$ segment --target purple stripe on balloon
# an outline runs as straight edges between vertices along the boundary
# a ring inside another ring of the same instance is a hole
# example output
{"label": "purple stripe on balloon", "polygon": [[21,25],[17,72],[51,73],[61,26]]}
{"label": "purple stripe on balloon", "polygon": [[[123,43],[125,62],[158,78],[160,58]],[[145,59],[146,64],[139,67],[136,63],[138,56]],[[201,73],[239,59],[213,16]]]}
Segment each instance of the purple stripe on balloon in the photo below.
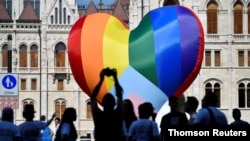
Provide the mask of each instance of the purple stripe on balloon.
{"label": "purple stripe on balloon", "polygon": [[[181,75],[182,77],[182,81],[186,81],[185,80],[192,72],[193,71],[196,64],[196,61],[198,57],[199,52],[200,40],[199,41],[200,33],[198,27],[199,27],[197,23],[198,22],[195,18],[193,14],[190,10],[182,8],[178,8],[177,11],[177,12],[180,16],[178,17],[179,21],[180,29],[181,46],[182,66],[182,71]],[[189,46],[194,46],[194,45],[196,46],[193,48],[189,48],[191,47]],[[181,15],[185,15],[186,16],[181,16]],[[196,48],[196,50],[194,49],[194,48]],[[189,33],[191,34],[186,34]]]}

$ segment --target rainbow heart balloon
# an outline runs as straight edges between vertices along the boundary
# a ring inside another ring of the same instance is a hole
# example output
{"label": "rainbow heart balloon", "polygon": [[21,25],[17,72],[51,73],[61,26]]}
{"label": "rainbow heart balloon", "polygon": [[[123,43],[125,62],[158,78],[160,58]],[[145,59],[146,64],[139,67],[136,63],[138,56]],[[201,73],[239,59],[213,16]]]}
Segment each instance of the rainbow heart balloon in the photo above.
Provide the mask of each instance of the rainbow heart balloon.
{"label": "rainbow heart balloon", "polygon": [[[118,73],[119,81],[124,90],[124,98],[129,98],[137,105],[142,102],[149,101],[153,104],[156,110],[159,110],[163,104],[167,101],[169,96],[174,95],[180,97],[188,87],[189,87],[196,77],[200,70],[202,62],[204,49],[204,35],[201,23],[196,15],[189,9],[185,7],[176,5],[162,7],[151,11],[143,18],[137,28],[130,30],[123,21],[109,14],[103,13],[97,13],[88,15],[79,19],[73,26],[69,35],[68,44],[68,52],[69,60],[74,78],[82,90],[90,96],[92,91],[99,80],[99,74],[102,69],[107,67],[112,68],[116,68]],[[104,83],[97,98],[100,103],[106,92],[114,93],[113,80],[108,78]]]}

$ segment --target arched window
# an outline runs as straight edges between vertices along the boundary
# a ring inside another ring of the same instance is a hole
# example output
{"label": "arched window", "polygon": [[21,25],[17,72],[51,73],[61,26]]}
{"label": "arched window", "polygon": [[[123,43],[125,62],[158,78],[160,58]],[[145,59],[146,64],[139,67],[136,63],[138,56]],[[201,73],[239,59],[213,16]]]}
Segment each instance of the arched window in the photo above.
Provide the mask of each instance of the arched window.
{"label": "arched window", "polygon": [[209,82],[205,85],[205,92],[206,94],[210,92],[214,92],[217,96],[218,100],[216,106],[219,107],[221,106],[221,102],[220,104],[221,98],[220,99],[221,93],[221,88],[220,84],[215,82],[214,84],[213,84]]}
{"label": "arched window", "polygon": [[207,33],[210,34],[217,34],[218,30],[217,32],[217,15],[218,7],[216,3],[212,2],[210,2],[207,7]]}
{"label": "arched window", "polygon": [[55,116],[61,118],[61,117],[64,112],[66,108],[66,102],[63,100],[58,100],[56,101],[54,107],[55,105]]}
{"label": "arched window", "polygon": [[55,24],[58,24],[58,8],[55,8]]}
{"label": "arched window", "polygon": [[243,32],[243,6],[239,3],[237,2],[234,6],[234,33],[237,34],[242,34]]}
{"label": "arched window", "polygon": [[238,104],[239,108],[249,108],[250,106],[250,84],[249,82],[246,86],[244,83],[240,83],[238,86]]}
{"label": "arched window", "polygon": [[163,6],[172,5],[176,5],[176,4],[175,0],[164,0],[163,5]]}
{"label": "arched window", "polygon": [[68,24],[70,24],[71,20],[70,16],[68,16],[68,20],[67,18]]}
{"label": "arched window", "polygon": [[30,48],[30,63],[31,67],[38,67],[38,49],[37,45],[32,45]]}
{"label": "arched window", "polygon": [[57,44],[55,48],[55,57],[56,61],[55,59],[56,65],[55,63],[56,67],[65,67],[65,53],[66,47],[64,43],[61,42]]}
{"label": "arched window", "polygon": [[63,8],[63,24],[66,24],[67,17],[66,14],[67,16],[66,8]]}
{"label": "arched window", "polygon": [[91,103],[89,99],[87,102],[86,111],[87,119],[92,119],[92,114],[91,107]]}
{"label": "arched window", "polygon": [[217,105],[217,107],[220,107],[220,103],[221,99],[220,97],[221,93],[220,95],[221,91],[220,84],[219,83],[215,83],[214,86],[214,92],[217,96],[218,100]]}
{"label": "arched window", "polygon": [[7,67],[8,63],[8,44],[4,44],[2,48],[2,67]]}
{"label": "arched window", "polygon": [[20,62],[19,60],[19,66],[22,67],[27,67],[27,46],[23,44],[22,44],[19,49],[19,58]]}
{"label": "arched window", "polygon": [[59,0],[59,24],[62,24],[62,12],[63,14],[62,5],[62,0]]}
{"label": "arched window", "polygon": [[[34,101],[30,99],[26,99],[28,100],[24,100],[22,103],[22,111],[23,111],[25,106],[28,104],[34,105]],[[35,106],[33,107],[35,108]],[[35,110],[35,111],[36,111],[37,110]]]}
{"label": "arched window", "polygon": [[212,87],[211,83],[207,83],[205,87],[205,93],[213,92],[212,91]]}

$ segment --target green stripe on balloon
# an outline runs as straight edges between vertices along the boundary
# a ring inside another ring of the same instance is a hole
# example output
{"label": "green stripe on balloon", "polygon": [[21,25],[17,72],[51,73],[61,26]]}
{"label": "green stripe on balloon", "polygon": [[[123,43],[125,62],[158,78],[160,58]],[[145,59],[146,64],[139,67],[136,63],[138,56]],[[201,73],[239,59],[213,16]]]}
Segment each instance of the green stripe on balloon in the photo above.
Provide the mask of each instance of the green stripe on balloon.
{"label": "green stripe on balloon", "polygon": [[149,80],[156,85],[157,85],[157,77],[155,57],[154,44],[154,37],[151,20],[150,18],[150,14],[147,14],[140,23],[144,23],[138,26],[140,28],[137,28],[131,31],[129,38],[129,64],[140,73]]}

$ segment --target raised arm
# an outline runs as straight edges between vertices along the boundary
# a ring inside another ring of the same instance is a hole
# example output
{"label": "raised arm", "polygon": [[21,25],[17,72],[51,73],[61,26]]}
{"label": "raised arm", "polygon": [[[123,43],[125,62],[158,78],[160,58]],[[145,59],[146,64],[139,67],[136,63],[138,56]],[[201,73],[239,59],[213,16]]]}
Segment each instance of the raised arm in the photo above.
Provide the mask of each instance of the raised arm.
{"label": "raised arm", "polygon": [[54,113],[51,118],[47,121],[47,126],[49,126],[55,117],[56,114]]}
{"label": "raised arm", "polygon": [[117,73],[116,69],[112,69],[113,73],[113,77],[115,82],[115,87],[117,99],[117,103],[118,105],[122,105],[123,103],[123,99],[122,94],[123,96],[123,90],[119,82],[117,77]]}
{"label": "raised arm", "polygon": [[105,69],[103,69],[102,71],[101,69],[100,75],[100,79],[98,83],[95,87],[91,95],[91,100],[95,100],[98,94],[101,87],[102,83],[103,82],[105,73],[104,74]]}

